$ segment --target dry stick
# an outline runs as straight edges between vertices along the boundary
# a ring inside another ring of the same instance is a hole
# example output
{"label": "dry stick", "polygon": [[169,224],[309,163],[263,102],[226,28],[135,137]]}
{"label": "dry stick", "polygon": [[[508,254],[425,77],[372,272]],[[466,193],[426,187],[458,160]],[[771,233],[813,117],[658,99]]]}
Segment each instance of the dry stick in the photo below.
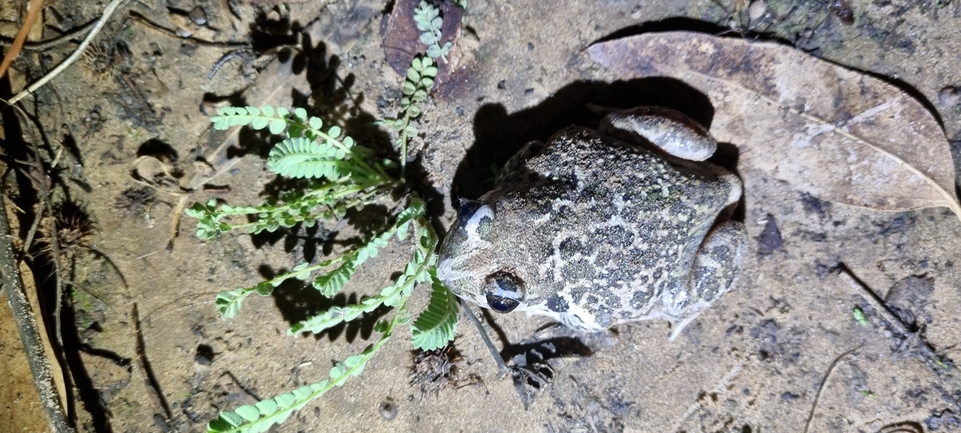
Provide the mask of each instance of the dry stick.
{"label": "dry stick", "polygon": [[124,0],[112,0],[105,9],[101,17],[94,27],[73,53],[53,70],[38,81],[16,95],[7,102],[12,105],[35,91],[44,85],[64,70],[81,57],[83,53],[106,23],[111,15]]}
{"label": "dry stick", "polygon": [[161,34],[180,40],[191,40],[198,43],[198,45],[231,48],[231,47],[238,48],[236,47],[249,48],[251,43],[245,42],[213,41],[199,38],[193,35],[185,36],[178,35],[176,30],[170,29],[154,22],[137,11],[130,11],[130,18]]}
{"label": "dry stick", "polygon": [[813,420],[816,409],[821,395],[826,386],[831,375],[836,368],[844,358],[860,348],[860,345],[843,353],[834,360],[830,366],[818,390],[806,423],[804,429],[804,433],[808,432],[810,425]]}
{"label": "dry stick", "polygon": [[503,358],[494,346],[486,332],[486,330],[470,309],[470,306],[464,300],[459,300],[461,308],[464,313],[475,326],[498,366],[498,378],[501,379],[510,371]]}
{"label": "dry stick", "polygon": [[[45,170],[40,159],[41,151],[35,143],[30,143],[32,158],[28,163],[32,168],[39,172],[44,172],[44,176],[38,179],[29,173],[25,173],[39,194],[39,201],[34,222],[31,228],[38,227],[45,212],[49,217],[51,239],[49,243],[51,250],[51,261],[54,265],[55,297],[56,301],[53,317],[55,322],[54,327],[54,333],[56,340],[56,349],[62,360],[66,361],[66,350],[63,344],[61,325],[61,317],[63,290],[63,283],[60,275],[62,268],[60,261],[61,253],[57,234],[59,233],[54,212],[50,199],[51,193],[45,181]],[[17,113],[22,116],[24,124],[33,124],[32,119],[22,110],[17,106],[12,106]],[[33,239],[34,232],[30,232],[28,238],[24,243],[23,252],[27,252]],[[42,141],[48,142],[42,128],[37,127]],[[70,375],[68,363],[62,362],[63,367]]]}
{"label": "dry stick", "polygon": [[[32,43],[24,43],[22,49],[25,51],[42,51],[70,41],[86,34],[94,25],[95,21],[88,22],[89,23],[65,33],[58,37],[44,41]],[[4,39],[0,39],[0,45],[7,46],[12,46],[12,42]]]}
{"label": "dry stick", "polygon": [[66,419],[51,372],[51,366],[44,351],[42,342],[37,325],[30,306],[24,293],[15,255],[13,251],[13,239],[9,232],[9,226],[6,215],[5,201],[0,198],[0,282],[5,290],[24,349],[44,411],[53,432],[73,432]]}
{"label": "dry stick", "polygon": [[[838,274],[841,279],[849,283],[851,287],[862,292],[862,299],[864,299],[871,305],[894,330],[906,339],[917,333],[912,333],[888,308],[875,292],[866,285],[845,266],[842,265]],[[928,344],[923,338],[919,338],[920,344],[918,346],[920,353],[925,360],[936,361],[940,359],[933,347]]]}
{"label": "dry stick", "polygon": [[18,32],[9,50],[0,65],[0,76],[4,75],[15,58],[17,58],[32,27],[43,6],[43,0],[30,0],[27,7],[27,15],[21,28]]}

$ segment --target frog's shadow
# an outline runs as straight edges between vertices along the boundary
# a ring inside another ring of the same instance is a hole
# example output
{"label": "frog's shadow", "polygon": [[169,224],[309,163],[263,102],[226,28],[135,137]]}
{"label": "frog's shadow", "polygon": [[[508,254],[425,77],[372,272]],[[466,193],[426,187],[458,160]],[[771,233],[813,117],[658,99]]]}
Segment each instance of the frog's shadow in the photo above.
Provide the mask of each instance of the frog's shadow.
{"label": "frog's shadow", "polygon": [[[457,168],[453,180],[450,198],[452,206],[457,209],[461,198],[477,198],[492,188],[496,169],[500,167],[526,143],[533,140],[546,141],[556,132],[568,126],[594,127],[603,116],[589,109],[589,105],[611,108],[630,108],[640,106],[660,106],[680,111],[706,127],[710,127],[714,114],[714,109],[707,96],[681,81],[670,78],[656,77],[613,82],[580,81],[565,86],[536,106],[511,114],[500,104],[486,104],[479,109],[474,119],[474,142]],[[736,165],[736,148],[722,143],[717,154],[710,160],[732,170]]]}

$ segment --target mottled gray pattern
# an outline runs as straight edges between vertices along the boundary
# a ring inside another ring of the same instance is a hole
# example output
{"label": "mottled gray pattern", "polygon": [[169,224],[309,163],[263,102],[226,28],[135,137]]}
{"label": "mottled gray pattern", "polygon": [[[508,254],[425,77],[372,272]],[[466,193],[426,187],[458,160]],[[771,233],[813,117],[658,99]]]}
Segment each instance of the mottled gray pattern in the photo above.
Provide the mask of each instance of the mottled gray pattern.
{"label": "mottled gray pattern", "polygon": [[[488,307],[486,281],[494,272],[505,272],[523,282],[523,299],[515,310],[548,315],[576,329],[602,329],[619,322],[661,317],[676,322],[675,335],[683,325],[730,288],[737,271],[744,240],[743,225],[727,221],[725,209],[740,198],[741,186],[738,177],[710,163],[686,161],[584,128],[569,128],[554,135],[539,154],[522,163],[501,184],[478,200],[485,205],[476,213],[464,215],[452,229],[442,247],[439,276],[456,295]],[[708,232],[719,233],[705,242]]]}

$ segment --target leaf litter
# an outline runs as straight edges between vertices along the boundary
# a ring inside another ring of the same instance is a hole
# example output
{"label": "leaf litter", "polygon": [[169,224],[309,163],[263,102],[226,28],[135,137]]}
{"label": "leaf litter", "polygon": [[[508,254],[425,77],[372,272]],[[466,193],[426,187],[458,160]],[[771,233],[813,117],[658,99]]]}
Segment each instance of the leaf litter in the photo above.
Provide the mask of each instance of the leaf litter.
{"label": "leaf litter", "polygon": [[736,145],[740,152],[739,166],[762,170],[802,191],[831,202],[888,211],[912,210],[933,207],[947,207],[961,219],[961,206],[954,191],[954,168],[948,142],[937,119],[918,101],[903,90],[874,77],[823,61],[788,46],[686,32],[668,32],[639,35],[595,44],[587,49],[591,58],[621,79],[668,76],[682,81],[708,96],[715,109],[711,133],[718,141]]}

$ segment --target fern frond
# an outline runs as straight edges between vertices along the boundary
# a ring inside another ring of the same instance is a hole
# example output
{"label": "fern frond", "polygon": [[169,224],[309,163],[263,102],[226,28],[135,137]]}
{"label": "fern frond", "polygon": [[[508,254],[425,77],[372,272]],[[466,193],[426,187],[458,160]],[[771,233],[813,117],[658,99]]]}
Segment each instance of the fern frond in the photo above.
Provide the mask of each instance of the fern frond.
{"label": "fern frond", "polygon": [[342,150],[336,148],[329,143],[321,144],[303,137],[298,137],[281,141],[270,151],[267,162],[270,170],[285,177],[298,178],[326,178],[332,181],[336,181],[346,174],[350,173],[351,163],[345,160],[347,154]]}
{"label": "fern frond", "polygon": [[264,432],[274,425],[283,423],[296,411],[302,408],[311,401],[321,396],[332,388],[342,386],[348,378],[360,375],[367,363],[390,339],[394,328],[402,323],[403,317],[395,316],[379,340],[359,354],[352,355],[341,363],[337,363],[329,372],[329,378],[308,386],[303,386],[288,393],[282,394],[272,399],[261,401],[254,405],[243,405],[232,411],[222,411],[218,419],[207,424],[207,433],[257,433]]}
{"label": "fern frond", "polygon": [[440,12],[438,8],[426,1],[422,1],[415,10],[414,17],[415,24],[420,32],[420,40],[427,48],[427,54],[432,58],[441,58],[446,64],[448,61],[446,56],[449,52],[453,44],[449,41],[441,45],[441,41],[443,24],[443,20],[440,16]]}
{"label": "fern frond", "polygon": [[[424,214],[426,208],[424,202],[417,197],[413,197],[409,206],[399,214],[393,228],[376,237],[355,252],[342,256],[344,263],[350,263],[354,268],[376,254],[379,249],[387,245],[388,239],[396,233],[407,231],[410,223],[417,221],[419,237],[412,259],[408,263],[403,274],[391,285],[382,289],[378,295],[364,299],[361,303],[348,305],[343,307],[334,307],[293,325],[288,331],[289,335],[305,332],[318,333],[344,322],[354,320],[362,314],[369,313],[383,305],[391,307],[402,306],[409,297],[415,285],[420,282],[430,281],[429,270],[436,264],[436,253],[437,237],[430,228]],[[335,280],[333,275],[318,284],[315,279],[315,287],[322,291],[334,289]],[[326,275],[343,272],[338,269]]]}
{"label": "fern frond", "polygon": [[324,296],[329,298],[335,296],[346,284],[352,276],[356,269],[352,262],[344,263],[334,270],[325,274],[317,276],[311,285]]}
{"label": "fern frond", "polygon": [[257,130],[263,129],[269,126],[269,130],[271,134],[277,135],[283,132],[288,126],[288,120],[289,110],[282,107],[275,108],[267,105],[258,108],[249,106],[247,107],[225,107],[220,109],[216,115],[210,116],[216,130],[225,130],[231,127],[248,125]]}
{"label": "fern frond", "polygon": [[432,282],[432,291],[430,300],[426,310],[421,313],[413,323],[411,327],[412,333],[412,340],[415,348],[427,351],[437,349],[445,346],[454,338],[458,321],[458,306],[456,298],[437,278],[435,270],[431,270],[429,274]]}

